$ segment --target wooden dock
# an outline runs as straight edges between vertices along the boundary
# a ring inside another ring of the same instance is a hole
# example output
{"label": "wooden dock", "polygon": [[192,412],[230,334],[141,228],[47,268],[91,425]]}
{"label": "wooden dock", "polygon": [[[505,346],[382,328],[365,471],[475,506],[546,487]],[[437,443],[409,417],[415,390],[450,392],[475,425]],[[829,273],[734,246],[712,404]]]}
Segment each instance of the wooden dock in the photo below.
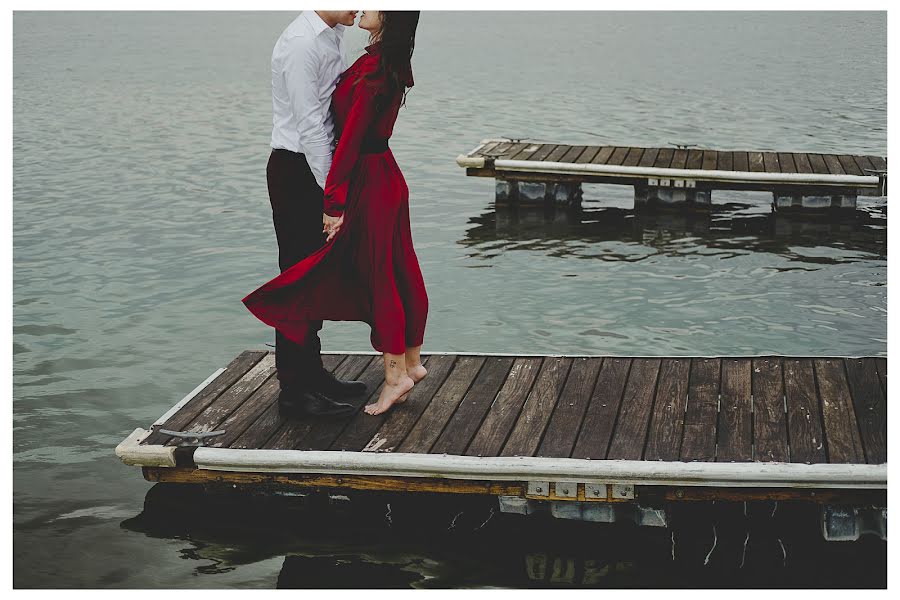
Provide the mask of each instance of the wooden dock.
{"label": "wooden dock", "polygon": [[513,182],[556,184],[554,188],[534,189],[521,186],[510,190],[507,184],[498,185],[498,201],[529,199],[555,198],[557,203],[572,203],[580,198],[580,183],[622,184],[635,186],[637,201],[658,200],[663,204],[682,203],[708,205],[710,190],[755,190],[773,192],[775,209],[806,208],[851,208],[858,194],[885,196],[887,192],[887,161],[885,157],[870,155],[846,155],[792,152],[753,151],[674,147],[585,146],[503,139],[486,139],[469,152],[458,157],[456,162],[471,176],[496,178],[500,182]]}
{"label": "wooden dock", "polygon": [[[485,494],[513,498],[584,502],[781,499],[886,505],[886,359],[879,357],[652,357],[499,355],[434,353],[422,356],[429,376],[415,387],[405,403],[376,418],[361,411],[342,419],[285,419],[278,415],[274,352],[246,351],[211,376],[146,430],[138,428],[115,449],[125,463],[142,467],[146,480],[194,483],[218,482],[259,486]],[[323,354],[325,365],[340,378],[365,380],[370,393],[354,401],[359,408],[377,398],[384,377],[380,354]],[[162,432],[219,432],[199,448]]]}

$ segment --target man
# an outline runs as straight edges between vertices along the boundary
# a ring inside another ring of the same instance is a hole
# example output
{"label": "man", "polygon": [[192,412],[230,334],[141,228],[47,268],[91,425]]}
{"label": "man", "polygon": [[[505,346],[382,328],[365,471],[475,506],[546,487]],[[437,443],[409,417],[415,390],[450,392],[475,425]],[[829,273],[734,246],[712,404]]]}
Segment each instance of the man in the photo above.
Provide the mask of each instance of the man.
{"label": "man", "polygon": [[[272,56],[273,130],[271,144],[273,149],[267,165],[267,182],[279,252],[279,265],[282,272],[318,249],[324,243],[323,222],[323,190],[332,159],[334,136],[330,107],[331,97],[337,80],[344,69],[342,36],[345,26],[353,26],[357,11],[304,11],[290,24],[277,41]],[[364,382],[338,380],[323,367],[320,354],[321,347],[318,335],[323,321],[312,321],[306,341],[302,345],[289,340],[276,330],[276,368],[281,390],[278,400],[280,412],[292,416],[317,415],[338,416],[353,413],[355,407],[337,400],[366,393]]]}

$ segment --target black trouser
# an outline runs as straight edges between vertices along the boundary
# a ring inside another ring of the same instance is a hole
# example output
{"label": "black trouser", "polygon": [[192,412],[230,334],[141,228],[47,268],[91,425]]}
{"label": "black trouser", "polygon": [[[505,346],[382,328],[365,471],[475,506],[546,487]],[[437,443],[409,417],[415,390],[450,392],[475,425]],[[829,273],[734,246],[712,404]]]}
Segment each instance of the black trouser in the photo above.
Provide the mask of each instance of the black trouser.
{"label": "black trouser", "polygon": [[[323,191],[317,183],[304,155],[281,149],[272,150],[267,166],[267,182],[279,252],[279,267],[282,272],[321,247],[327,238],[323,232]],[[320,353],[321,347],[318,333],[322,326],[322,320],[310,322],[309,333],[303,345],[293,342],[276,330],[276,363],[277,375],[282,387],[289,385],[304,386],[304,381],[312,381],[323,369]]]}

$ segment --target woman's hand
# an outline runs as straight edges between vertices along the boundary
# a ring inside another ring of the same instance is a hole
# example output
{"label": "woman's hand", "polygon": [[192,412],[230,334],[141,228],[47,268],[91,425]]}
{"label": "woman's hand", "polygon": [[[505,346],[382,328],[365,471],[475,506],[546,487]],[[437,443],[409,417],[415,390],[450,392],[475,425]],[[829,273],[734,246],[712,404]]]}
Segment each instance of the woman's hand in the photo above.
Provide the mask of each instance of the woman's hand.
{"label": "woman's hand", "polygon": [[333,217],[323,213],[323,232],[329,235],[326,240],[328,242],[336,235],[343,223],[343,214],[339,217]]}

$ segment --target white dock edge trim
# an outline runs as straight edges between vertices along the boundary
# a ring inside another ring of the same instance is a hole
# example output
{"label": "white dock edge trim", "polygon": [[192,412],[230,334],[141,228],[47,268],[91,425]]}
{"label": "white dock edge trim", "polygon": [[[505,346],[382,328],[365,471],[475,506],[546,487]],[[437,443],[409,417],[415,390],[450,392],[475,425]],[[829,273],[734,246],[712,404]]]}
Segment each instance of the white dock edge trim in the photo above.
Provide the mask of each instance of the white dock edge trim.
{"label": "white dock edge trim", "polygon": [[[831,174],[801,173],[776,173],[665,168],[649,167],[551,162],[516,160],[495,160],[494,165],[495,171],[502,171],[578,175],[600,175],[657,178],[679,178],[695,180],[747,183],[798,184],[809,184],[863,186],[877,187],[879,183],[878,176],[835,175]],[[456,159],[459,166],[465,168],[484,168],[485,158],[461,155]]]}
{"label": "white dock edge trim", "polygon": [[887,465],[849,464],[753,463],[727,463],[565,459],[538,457],[484,457],[403,453],[236,449],[199,447],[192,457],[198,468],[221,471],[415,477],[469,480],[514,481],[575,481],[581,483],[628,483],[636,485],[659,485],[737,487],[825,488],[887,489]]}
{"label": "white dock edge trim", "polygon": [[[720,359],[767,358],[825,359],[838,358],[856,359],[873,358],[887,358],[886,356],[866,355],[836,355],[818,356],[806,354],[791,355],[766,353],[758,354],[722,355],[715,354],[709,355],[698,354],[686,355],[667,354],[663,355],[630,355],[551,353],[518,353],[496,352],[460,351],[435,351],[425,350],[421,353],[427,356],[434,355],[476,356],[495,357],[525,357],[548,358],[566,357],[573,358],[625,358],[658,359],[682,359],[699,358]],[[381,354],[373,350],[360,351],[350,350],[321,350],[322,355],[362,355],[381,356]]]}
{"label": "white dock edge trim", "polygon": [[155,429],[164,424],[188,402],[195,397],[198,393],[204,389],[217,377],[227,369],[220,368],[215,371],[177,403],[162,415],[151,425],[151,429]]}
{"label": "white dock edge trim", "polygon": [[139,466],[176,467],[176,463],[174,454],[176,446],[150,445],[141,446],[141,442],[152,432],[137,427],[131,434],[116,447],[115,453],[126,465]]}

